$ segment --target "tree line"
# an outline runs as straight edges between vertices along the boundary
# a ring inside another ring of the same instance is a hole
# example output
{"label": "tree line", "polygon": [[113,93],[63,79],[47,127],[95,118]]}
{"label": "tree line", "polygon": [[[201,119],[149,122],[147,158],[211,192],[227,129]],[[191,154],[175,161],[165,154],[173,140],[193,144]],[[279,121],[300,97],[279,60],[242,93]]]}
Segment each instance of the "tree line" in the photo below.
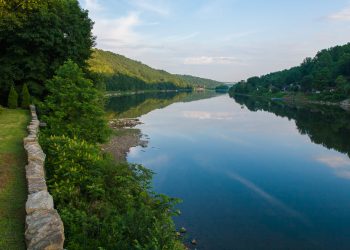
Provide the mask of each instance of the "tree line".
{"label": "tree line", "polygon": [[300,93],[307,94],[321,100],[337,101],[345,99],[350,97],[350,43],[342,46],[337,46],[318,52],[314,58],[306,58],[299,66],[286,70],[279,71],[258,77],[256,76],[240,82],[236,84],[231,88],[230,93],[235,93],[259,95],[264,95],[280,93]]}

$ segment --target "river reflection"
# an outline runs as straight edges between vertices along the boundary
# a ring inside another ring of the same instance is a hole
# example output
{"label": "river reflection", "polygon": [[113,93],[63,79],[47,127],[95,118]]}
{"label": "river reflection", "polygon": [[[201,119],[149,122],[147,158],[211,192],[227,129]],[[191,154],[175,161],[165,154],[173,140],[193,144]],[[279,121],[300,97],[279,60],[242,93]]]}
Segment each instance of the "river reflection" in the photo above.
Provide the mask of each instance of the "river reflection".
{"label": "river reflection", "polygon": [[128,95],[113,96],[108,98],[106,105],[106,110],[110,117],[123,118],[134,118],[146,114],[151,111],[156,109],[160,109],[165,107],[173,103],[178,102],[188,102],[196,100],[209,98],[220,95],[214,91],[194,92],[180,92],[170,91],[168,92],[153,92],[139,93]]}
{"label": "river reflection", "polygon": [[301,134],[307,134],[314,143],[320,144],[328,148],[336,150],[348,154],[350,157],[350,112],[343,109],[337,106],[313,105],[302,105],[290,104],[278,101],[269,101],[262,99],[251,98],[246,96],[233,96],[236,102],[246,107],[251,111],[257,111],[262,110],[274,113],[278,116],[295,120],[298,129]]}
{"label": "river reflection", "polygon": [[179,206],[182,216],[176,218],[177,227],[185,226],[188,230],[188,240],[196,238],[198,242],[197,249],[211,249],[215,250],[234,249],[350,249],[350,192],[349,127],[349,114],[343,110],[326,107],[294,107],[280,103],[259,101],[240,98],[232,99],[227,95],[185,103],[175,103],[162,109],[157,109],[139,117],[144,124],[138,126],[150,139],[147,148],[132,148],[128,156],[128,161],[143,164],[155,171],[154,184],[155,190],[185,201]]}

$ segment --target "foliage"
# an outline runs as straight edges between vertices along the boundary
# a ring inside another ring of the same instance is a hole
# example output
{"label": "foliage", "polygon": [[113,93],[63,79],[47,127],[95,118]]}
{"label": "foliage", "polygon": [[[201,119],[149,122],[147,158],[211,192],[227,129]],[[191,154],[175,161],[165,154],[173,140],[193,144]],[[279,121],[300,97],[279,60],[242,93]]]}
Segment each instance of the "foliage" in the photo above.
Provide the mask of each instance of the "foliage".
{"label": "foliage", "polygon": [[24,84],[22,88],[21,99],[21,107],[27,109],[29,107],[30,103],[30,94],[28,89],[27,84]]}
{"label": "foliage", "polygon": [[64,136],[52,136],[42,139],[47,157],[46,168],[49,188],[54,198],[56,206],[64,222],[68,249],[96,249],[100,248],[107,249],[172,249],[183,249],[176,238],[174,225],[170,217],[175,215],[174,205],[177,201],[162,195],[157,195],[151,192],[150,183],[152,175],[151,171],[139,165],[116,164],[107,156],[102,154],[97,146],[75,138],[72,139]]}
{"label": "foliage", "polygon": [[176,75],[179,77],[186,81],[186,82],[192,86],[198,86],[204,87],[208,89],[215,89],[215,87],[216,87],[223,84],[224,83],[220,82],[214,80],[197,77],[189,75]]}
{"label": "foliage", "polygon": [[189,88],[188,84],[181,79],[167,72],[160,70],[156,70],[146,65],[117,54],[110,52],[97,49],[94,49],[92,56],[88,62],[90,69],[93,73],[98,74],[104,81],[106,85],[106,89],[110,91],[143,90],[151,89],[156,90],[165,90]]}
{"label": "foliage", "polygon": [[229,89],[229,86],[225,84],[221,85],[220,85],[216,87],[215,86],[215,90],[216,92],[227,93]]}
{"label": "foliage", "polygon": [[108,130],[102,107],[101,97],[91,81],[85,78],[83,73],[77,64],[69,60],[57,70],[56,76],[46,84],[49,94],[45,100],[43,110],[45,114],[44,119],[49,126],[41,133],[40,140],[47,156],[46,165],[47,183],[54,200],[65,226],[66,244],[67,249],[153,249],[183,249],[181,242],[177,238],[172,218],[177,200],[161,195],[156,194],[151,191],[151,184],[152,172],[139,165],[130,165],[126,163],[116,164],[109,156],[102,153],[100,147],[95,143],[104,141]]}
{"label": "foliage", "polygon": [[8,107],[12,109],[14,109],[18,107],[18,95],[13,85],[12,84],[8,97]]}
{"label": "foliage", "polygon": [[300,92],[309,94],[313,94],[315,99],[326,101],[339,101],[350,97],[350,43],[343,46],[338,46],[318,52],[314,58],[306,58],[301,65],[290,69],[268,74],[260,77],[252,77],[233,86],[230,90],[231,95],[234,93],[260,95],[268,95],[268,93],[276,93],[280,92],[291,93]]}
{"label": "foliage", "polygon": [[1,77],[0,82],[0,102],[4,100],[9,91],[11,84],[13,84],[17,87],[27,83],[30,91],[35,97],[42,97],[45,93],[44,83],[47,79],[51,78],[59,66],[65,61],[70,58],[79,65],[83,67],[86,61],[90,56],[91,52],[91,48],[94,43],[94,38],[91,32],[92,26],[92,22],[88,17],[88,12],[81,9],[77,0],[33,0],[29,1],[17,0],[2,0],[0,3],[0,73]]}
{"label": "foliage", "polygon": [[84,78],[84,74],[77,64],[69,60],[65,64],[58,69],[55,77],[47,82],[46,86],[49,93],[44,103],[44,111],[46,115],[42,119],[47,122],[48,126],[44,132],[53,135],[66,135],[72,138],[74,137],[94,143],[99,142],[104,142],[107,138],[109,134],[109,130],[104,117],[102,98],[100,93],[94,88],[91,80]]}
{"label": "foliage", "polygon": [[95,49],[89,62],[90,70],[99,76],[105,83],[107,91],[125,91],[132,90],[130,91],[145,90],[164,90],[187,89],[192,89],[193,86],[204,86],[208,88],[213,88],[222,83],[207,79],[184,75],[177,75],[171,74],[163,70],[157,70],[139,62],[127,58],[121,55],[115,54],[111,52]]}

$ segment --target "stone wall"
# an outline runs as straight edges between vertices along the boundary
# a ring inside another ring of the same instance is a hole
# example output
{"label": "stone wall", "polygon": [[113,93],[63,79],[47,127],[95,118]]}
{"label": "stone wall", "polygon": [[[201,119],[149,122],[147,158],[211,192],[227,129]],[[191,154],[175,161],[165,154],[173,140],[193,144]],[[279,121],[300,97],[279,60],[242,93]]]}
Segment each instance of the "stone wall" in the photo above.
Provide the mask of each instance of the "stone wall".
{"label": "stone wall", "polygon": [[28,164],[26,167],[26,175],[28,187],[28,196],[26,204],[26,226],[25,235],[27,247],[28,250],[62,250],[64,242],[64,229],[62,221],[58,213],[54,208],[53,200],[52,196],[48,193],[45,177],[45,168],[44,170],[45,155],[38,141],[37,135],[39,130],[40,123],[37,116],[35,106],[31,105],[30,108],[32,119],[28,127],[29,135],[24,140],[24,148],[26,149],[28,157]]}

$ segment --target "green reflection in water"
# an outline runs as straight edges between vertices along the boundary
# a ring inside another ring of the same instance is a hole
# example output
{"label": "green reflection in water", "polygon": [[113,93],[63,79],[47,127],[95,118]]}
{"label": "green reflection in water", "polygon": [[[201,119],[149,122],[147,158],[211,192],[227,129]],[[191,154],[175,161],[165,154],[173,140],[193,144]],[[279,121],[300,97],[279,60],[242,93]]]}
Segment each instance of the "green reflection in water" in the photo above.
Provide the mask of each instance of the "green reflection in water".
{"label": "green reflection in water", "polygon": [[257,111],[261,110],[273,113],[281,117],[286,117],[295,120],[299,133],[308,135],[312,142],[319,144],[329,149],[334,149],[340,152],[345,153],[350,157],[350,112],[343,109],[337,106],[316,105],[287,103],[279,101],[272,101],[260,98],[258,99],[245,96],[237,96],[239,95],[233,97],[237,103],[245,106],[251,111]]}
{"label": "green reflection in water", "polygon": [[210,98],[219,95],[213,91],[195,92],[174,92],[160,92],[142,93],[130,95],[116,96],[109,97],[109,98],[106,104],[106,110],[109,118],[135,118],[151,112],[152,110],[159,109],[163,108],[177,102],[189,102],[202,99]]}

